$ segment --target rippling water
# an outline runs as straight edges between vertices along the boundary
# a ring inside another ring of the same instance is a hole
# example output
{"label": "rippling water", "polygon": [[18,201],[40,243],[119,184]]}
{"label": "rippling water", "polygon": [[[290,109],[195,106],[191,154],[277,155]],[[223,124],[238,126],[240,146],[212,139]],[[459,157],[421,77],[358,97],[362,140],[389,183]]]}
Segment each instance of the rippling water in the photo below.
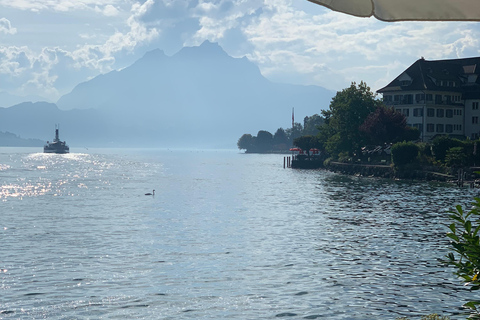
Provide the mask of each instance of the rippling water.
{"label": "rippling water", "polygon": [[[111,150],[86,150],[66,155],[41,154],[34,149],[3,147],[0,151],[0,318],[11,319],[264,319],[394,319],[401,316],[413,318],[436,312],[458,319],[466,318],[459,306],[473,297],[439,260],[449,251],[445,236],[447,220],[445,211],[457,204],[468,205],[476,192],[443,184],[396,181],[346,176],[326,172],[283,169],[283,155],[247,155],[232,151]],[[156,189],[155,197],[143,194]]]}

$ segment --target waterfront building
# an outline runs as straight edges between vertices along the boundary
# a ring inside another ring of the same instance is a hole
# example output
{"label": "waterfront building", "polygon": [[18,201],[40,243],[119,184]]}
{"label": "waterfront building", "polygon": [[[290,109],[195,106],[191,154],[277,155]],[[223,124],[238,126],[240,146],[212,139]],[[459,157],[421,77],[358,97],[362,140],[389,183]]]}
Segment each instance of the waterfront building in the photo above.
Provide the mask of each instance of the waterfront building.
{"label": "waterfront building", "polygon": [[377,91],[383,95],[384,103],[402,113],[406,116],[408,125],[419,129],[422,141],[429,141],[438,135],[463,136],[473,139],[479,138],[480,132],[480,75],[480,57],[472,58],[428,61],[423,58],[419,59],[386,86]]}

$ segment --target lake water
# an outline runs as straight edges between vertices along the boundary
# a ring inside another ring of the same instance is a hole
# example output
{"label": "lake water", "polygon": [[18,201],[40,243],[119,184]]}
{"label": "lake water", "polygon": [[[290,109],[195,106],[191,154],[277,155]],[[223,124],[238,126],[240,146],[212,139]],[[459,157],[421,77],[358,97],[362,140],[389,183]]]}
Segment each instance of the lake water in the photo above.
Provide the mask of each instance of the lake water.
{"label": "lake water", "polygon": [[[448,220],[446,210],[457,204],[468,205],[477,192],[445,184],[352,177],[321,171],[283,169],[283,155],[244,155],[235,150],[189,150],[73,149],[70,155],[39,154],[37,149],[0,147],[0,318],[5,319],[363,319],[393,319],[405,315],[413,319],[434,312],[464,320],[460,306],[474,297],[440,261],[449,250],[446,234]],[[154,198],[143,194],[156,190]]]}

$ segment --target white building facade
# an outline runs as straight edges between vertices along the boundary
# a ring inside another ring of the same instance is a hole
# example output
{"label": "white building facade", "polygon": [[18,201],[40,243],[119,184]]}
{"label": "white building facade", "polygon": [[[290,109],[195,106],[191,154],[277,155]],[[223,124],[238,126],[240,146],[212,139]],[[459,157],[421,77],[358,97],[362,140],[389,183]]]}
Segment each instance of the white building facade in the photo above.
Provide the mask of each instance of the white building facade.
{"label": "white building facade", "polygon": [[448,60],[428,61],[421,59],[417,61],[389,84],[377,92],[383,94],[384,103],[405,115],[408,125],[419,129],[422,141],[428,141],[439,135],[449,135],[455,137],[467,137],[473,139],[478,138],[480,133],[480,77],[476,77],[480,69],[480,58],[475,58]]}

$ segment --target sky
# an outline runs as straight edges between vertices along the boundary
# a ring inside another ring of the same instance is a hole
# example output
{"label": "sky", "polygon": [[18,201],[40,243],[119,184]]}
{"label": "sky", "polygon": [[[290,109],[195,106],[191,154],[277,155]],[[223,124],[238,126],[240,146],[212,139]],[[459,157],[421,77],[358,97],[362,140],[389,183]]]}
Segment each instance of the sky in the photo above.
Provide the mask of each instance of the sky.
{"label": "sky", "polygon": [[422,56],[427,60],[450,59],[480,56],[480,22],[384,22],[371,18],[359,18],[336,12],[304,0],[219,0],[215,1],[187,0],[0,0],[0,91],[20,96],[37,95],[55,103],[61,96],[69,92],[78,84],[103,73],[127,67],[147,52],[157,48],[172,56],[184,46],[196,46],[207,40],[218,43],[230,56],[247,58],[258,66],[262,74],[271,81],[307,85],[318,85],[330,90],[339,91],[355,82],[365,81],[374,91],[386,85]]}

